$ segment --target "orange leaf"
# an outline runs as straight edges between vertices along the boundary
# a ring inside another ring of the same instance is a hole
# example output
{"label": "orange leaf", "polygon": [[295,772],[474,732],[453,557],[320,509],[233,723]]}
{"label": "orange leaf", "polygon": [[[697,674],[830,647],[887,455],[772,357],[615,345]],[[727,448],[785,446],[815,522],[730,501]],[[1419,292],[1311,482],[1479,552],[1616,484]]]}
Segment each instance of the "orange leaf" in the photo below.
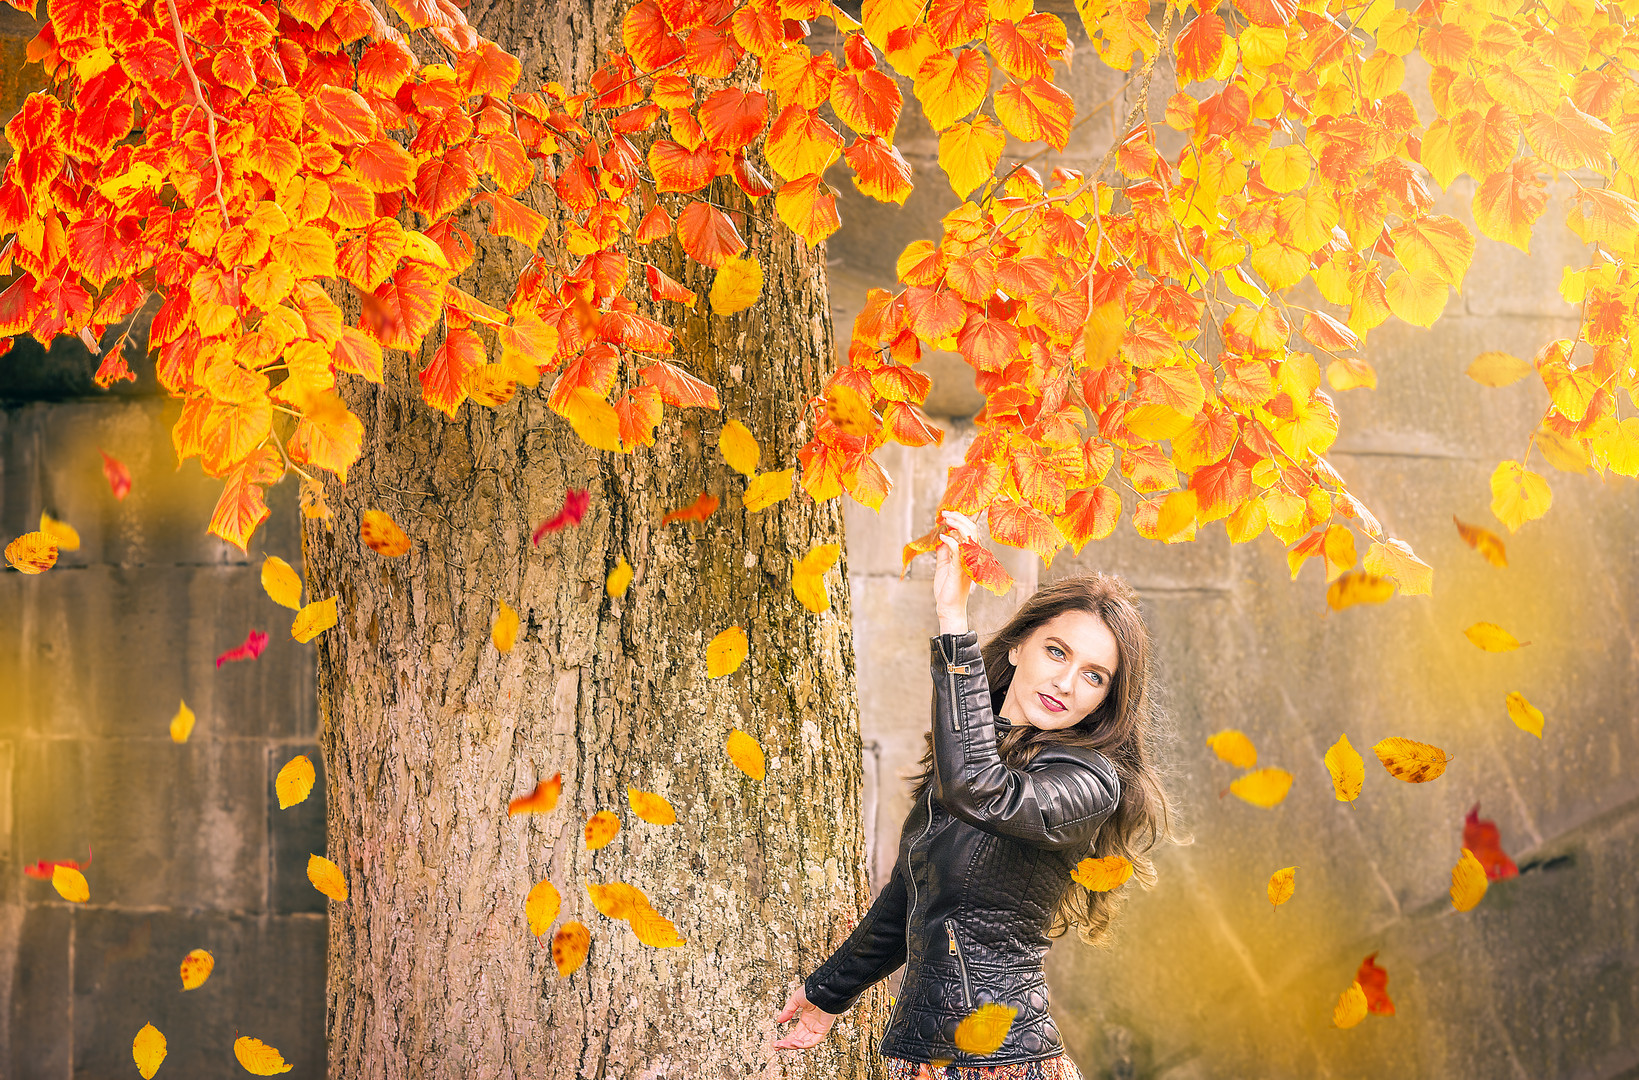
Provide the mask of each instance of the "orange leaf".
{"label": "orange leaf", "polygon": [[693,307],[697,299],[696,293],[675,281],[653,264],[645,264],[646,277],[652,300],[659,301],[666,300],[680,302],[689,307]]}
{"label": "orange leaf", "polygon": [[766,770],[764,756],[761,746],[755,738],[742,730],[735,727],[726,740],[726,750],[731,760],[740,770],[753,779],[760,781],[764,779]]}
{"label": "orange leaf", "polygon": [[764,148],[764,159],[776,173],[789,180],[823,172],[840,154],[842,147],[841,135],[815,112],[792,105],[785,108],[775,120]]}
{"label": "orange leaf", "polygon": [[437,348],[431,361],[418,375],[422,388],[423,399],[431,406],[443,412],[452,419],[460,405],[467,397],[465,382],[469,372],[487,360],[482,341],[472,330],[452,329],[447,332],[445,341]]}
{"label": "orange leaf", "polygon": [[405,188],[416,176],[415,159],[397,143],[385,138],[378,138],[359,147],[352,156],[351,163],[354,172],[367,189],[373,192],[384,193]]}
{"label": "orange leaf", "polygon": [[22,573],[32,575],[42,573],[55,566],[58,556],[58,546],[54,538],[44,532],[37,531],[20,535],[5,547],[5,560]]}
{"label": "orange leaf", "polygon": [[1067,143],[1074,117],[1074,103],[1067,93],[1046,79],[1036,78],[1024,83],[1009,82],[996,92],[994,100],[997,117],[1009,133],[1024,141],[1044,141],[1062,152]]}
{"label": "orange leaf", "polygon": [[594,814],[587,822],[584,829],[585,842],[588,850],[598,850],[608,845],[620,831],[619,819],[610,811],[601,811]]}
{"label": "orange leaf", "polygon": [[479,192],[473,202],[488,201],[493,211],[489,225],[489,232],[493,235],[512,238],[532,249],[537,246],[547,227],[546,217],[522,203],[503,194],[492,192]]}
{"label": "orange leaf", "polygon": [[117,501],[124,499],[131,489],[132,479],[129,470],[122,462],[103,451],[98,450],[103,459],[104,473],[113,494]]}
{"label": "orange leaf", "polygon": [[639,375],[644,382],[655,387],[665,403],[678,407],[701,407],[715,410],[721,408],[717,392],[712,386],[693,376],[680,367],[663,360],[657,361],[641,369]]}
{"label": "orange leaf", "polygon": [[693,504],[686,507],[670,511],[663,515],[660,525],[664,526],[676,521],[704,521],[718,508],[720,501],[717,497],[708,493],[702,493]]}
{"label": "orange leaf", "polygon": [[802,176],[782,186],[776,197],[776,209],[780,219],[809,245],[813,246],[833,233],[840,227],[840,219],[836,209],[836,197],[818,175]]}
{"label": "orange leaf", "polygon": [[442,154],[427,161],[417,171],[414,180],[414,188],[410,201],[412,207],[433,221],[443,217],[465,202],[477,181],[476,169],[470,153],[463,145],[445,149]]}
{"label": "orange leaf", "polygon": [[361,518],[360,537],[369,548],[385,557],[398,557],[408,552],[411,545],[408,537],[390,516],[383,511],[371,509],[364,512]]}
{"label": "orange leaf", "polygon": [[700,127],[713,149],[732,150],[748,145],[760,134],[767,119],[768,107],[766,95],[758,92],[747,92],[735,87],[728,87],[709,95],[698,107]]}
{"label": "orange leaf", "polygon": [[589,950],[590,938],[588,929],[579,921],[572,921],[562,926],[554,935],[551,948],[554,963],[561,977],[566,977],[583,966]]}
{"label": "orange leaf", "polygon": [[959,556],[964,570],[970,579],[998,596],[1004,595],[1013,587],[1013,580],[989,550],[976,542],[965,541],[960,544]]}
{"label": "orange leaf", "polygon": [[277,481],[283,474],[283,462],[276,450],[263,446],[251,451],[242,462],[229,472],[223,491],[215,507],[209,526],[210,532],[236,545],[244,552],[250,535],[269,513],[263,497],[264,487]]}
{"label": "orange leaf", "polygon": [[855,183],[861,192],[879,201],[903,205],[912,190],[911,168],[896,147],[873,135],[861,135],[844,153],[844,158],[855,171]]}
{"label": "orange leaf", "polygon": [[530,794],[512,799],[508,806],[508,817],[523,814],[548,813],[556,807],[561,793],[562,785],[561,773],[556,773],[549,779],[540,781]]}
{"label": "orange leaf", "polygon": [[686,253],[695,260],[713,269],[719,268],[730,258],[745,250],[745,245],[727,214],[704,202],[692,200],[678,216],[676,227],[678,237]]}
{"label": "orange leaf", "polygon": [[840,119],[856,132],[891,139],[902,109],[902,95],[897,83],[886,73],[873,70],[850,70],[839,74],[832,86],[830,103]]}
{"label": "orange leaf", "polygon": [[957,52],[943,51],[935,53],[924,60],[915,75],[914,90],[923,107],[924,116],[933,128],[941,131],[977,108],[988,92],[989,70],[982,53],[973,49],[964,49]]}

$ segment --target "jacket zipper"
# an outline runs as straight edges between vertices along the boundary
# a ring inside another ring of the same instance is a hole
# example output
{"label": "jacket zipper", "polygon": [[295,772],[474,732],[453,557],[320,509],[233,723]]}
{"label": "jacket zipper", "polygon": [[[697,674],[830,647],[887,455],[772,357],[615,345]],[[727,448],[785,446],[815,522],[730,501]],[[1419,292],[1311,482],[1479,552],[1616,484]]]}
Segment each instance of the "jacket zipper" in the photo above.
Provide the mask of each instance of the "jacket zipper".
{"label": "jacket zipper", "polygon": [[962,984],[964,1006],[969,1010],[973,1009],[971,988],[968,971],[965,964],[965,959],[961,951],[952,920],[946,919],[945,924],[949,941],[949,952],[957,958]]}

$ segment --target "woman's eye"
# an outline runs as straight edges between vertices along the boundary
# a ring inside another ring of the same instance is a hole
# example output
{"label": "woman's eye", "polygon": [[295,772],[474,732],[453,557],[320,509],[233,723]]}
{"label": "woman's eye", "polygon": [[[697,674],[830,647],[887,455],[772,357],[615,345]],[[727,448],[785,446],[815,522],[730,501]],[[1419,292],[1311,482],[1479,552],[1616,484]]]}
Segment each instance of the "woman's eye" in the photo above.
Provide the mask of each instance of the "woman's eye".
{"label": "woman's eye", "polygon": [[1064,655],[1062,650],[1052,644],[1047,647],[1048,652],[1056,659],[1062,659]]}

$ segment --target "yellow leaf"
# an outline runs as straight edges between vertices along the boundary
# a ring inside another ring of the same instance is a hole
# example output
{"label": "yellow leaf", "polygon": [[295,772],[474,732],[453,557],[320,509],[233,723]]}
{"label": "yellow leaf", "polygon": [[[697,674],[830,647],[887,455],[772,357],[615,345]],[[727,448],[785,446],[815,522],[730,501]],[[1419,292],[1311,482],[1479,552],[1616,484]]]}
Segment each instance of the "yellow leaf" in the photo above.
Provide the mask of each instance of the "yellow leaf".
{"label": "yellow leaf", "polygon": [[87,880],[79,870],[58,864],[53,868],[52,883],[56,891],[66,900],[76,903],[83,903],[89,900],[89,888]]}
{"label": "yellow leaf", "polygon": [[545,934],[557,917],[561,907],[561,895],[549,880],[544,879],[532,887],[526,897],[526,916],[530,930],[537,937]]}
{"label": "yellow leaf", "polygon": [[1018,1012],[1016,1008],[996,1003],[984,1003],[958,1023],[954,1036],[954,1041],[957,1048],[969,1054],[982,1056],[994,1053],[1003,1043]]}
{"label": "yellow leaf", "polygon": [[793,486],[795,469],[787,469],[762,474],[754,477],[747,485],[742,497],[746,509],[751,512],[762,511],[790,496]]}
{"label": "yellow leaf", "polygon": [[553,961],[561,977],[566,977],[582,966],[588,954],[590,938],[588,929],[579,921],[572,921],[559,928],[553,938],[551,949]]}
{"label": "yellow leaf", "polygon": [[1374,752],[1386,770],[1395,777],[1409,783],[1423,783],[1437,778],[1442,775],[1451,759],[1441,748],[1402,737],[1388,737],[1373,745]]}
{"label": "yellow leaf", "polygon": [[509,653],[515,645],[519,629],[519,615],[504,599],[499,601],[499,608],[492,627],[492,642],[501,653]]}
{"label": "yellow leaf", "polygon": [[326,858],[311,853],[307,873],[310,881],[316,889],[336,902],[346,902],[349,893],[347,880],[340,867]]}
{"label": "yellow leaf", "polygon": [[731,674],[739,668],[748,655],[748,638],[745,630],[739,626],[732,626],[718,634],[707,646],[707,675],[713,678]]}
{"label": "yellow leaf", "polygon": [[285,1062],[279,1051],[258,1039],[247,1037],[240,1037],[235,1041],[234,1048],[235,1055],[241,1065],[253,1075],[268,1076],[289,1072],[293,1066]]}
{"label": "yellow leaf", "polygon": [[1230,786],[1231,793],[1255,806],[1270,808],[1278,804],[1286,797],[1293,781],[1292,774],[1280,768],[1269,767],[1245,774],[1232,782]]}
{"label": "yellow leaf", "polygon": [[1384,283],[1385,295],[1391,312],[1409,324],[1425,328],[1433,325],[1444,311],[1449,297],[1449,285],[1429,270],[1401,270],[1392,272]]}
{"label": "yellow leaf", "polygon": [[1266,152],[1258,163],[1263,182],[1274,191],[1284,194],[1296,191],[1307,183],[1311,169],[1311,161],[1308,149],[1303,144],[1294,144],[1271,149]]}
{"label": "yellow leaf", "polygon": [[1324,763],[1332,778],[1336,800],[1348,802],[1356,799],[1362,791],[1364,776],[1363,759],[1349,742],[1347,735],[1343,734],[1328,750],[1324,756]]}
{"label": "yellow leaf", "polygon": [[1490,480],[1492,495],[1492,513],[1514,533],[1527,521],[1541,518],[1551,506],[1552,492],[1544,478],[1515,461],[1505,460],[1498,465]]}
{"label": "yellow leaf", "polygon": [[620,438],[619,418],[613,406],[596,391],[579,387],[569,394],[563,413],[569,420],[572,428],[583,441],[595,449],[618,452],[626,452],[631,448],[623,447]]}
{"label": "yellow leaf", "polygon": [[1459,911],[1469,911],[1479,903],[1488,889],[1488,879],[1483,865],[1469,848],[1463,847],[1462,856],[1452,870],[1452,882],[1450,893],[1453,905]]}
{"label": "yellow leaf", "polygon": [[747,476],[754,476],[760,456],[760,447],[752,433],[739,420],[730,420],[725,424],[720,433],[718,445],[723,458],[731,468]]}
{"label": "yellow leaf", "polygon": [[1508,715],[1519,728],[1541,739],[1545,719],[1544,714],[1518,692],[1509,692],[1505,698]]}
{"label": "yellow leaf", "polygon": [[622,882],[614,882],[606,884],[586,883],[586,888],[595,908],[607,917],[615,919],[629,919],[633,914],[650,906],[646,898],[638,888]]}
{"label": "yellow leaf", "polygon": [[1509,633],[1495,624],[1487,622],[1480,622],[1472,625],[1464,631],[1465,635],[1474,645],[1488,652],[1501,652],[1510,651],[1530,644],[1530,642],[1520,642]]}
{"label": "yellow leaf", "polygon": [[830,609],[830,600],[823,577],[839,559],[841,552],[840,545],[833,543],[815,545],[801,560],[795,560],[792,586],[794,594],[807,609],[815,613],[822,613]]}
{"label": "yellow leaf", "polygon": [[1505,544],[1502,539],[1485,529],[1465,523],[1453,515],[1453,519],[1461,537],[1468,545],[1478,551],[1490,563],[1495,566],[1506,568],[1507,564]]}
{"label": "yellow leaf", "polygon": [[195,989],[204,984],[214,970],[214,956],[204,949],[194,949],[186,955],[180,965],[179,973],[184,991]]}
{"label": "yellow leaf", "polygon": [[293,621],[291,631],[293,639],[299,643],[307,643],[324,631],[336,625],[338,620],[337,597],[333,596],[324,600],[310,603],[301,609]]}
{"label": "yellow leaf", "polygon": [[40,520],[39,531],[50,537],[60,550],[77,551],[81,543],[77,530],[65,522],[53,518],[43,511]]}
{"label": "yellow leaf", "polygon": [[641,943],[656,948],[678,947],[687,943],[678,934],[674,924],[668,919],[660,915],[651,908],[646,907],[632,915],[628,922]]}
{"label": "yellow leaf", "polygon": [[303,587],[301,579],[290,565],[281,558],[272,555],[265,557],[261,572],[261,583],[268,596],[282,606],[298,611],[302,608],[301,598]]}
{"label": "yellow leaf", "polygon": [[725,745],[729,757],[740,770],[755,780],[762,781],[765,775],[765,761],[761,746],[754,737],[735,727],[728,737]]}
{"label": "yellow leaf", "polygon": [[21,535],[7,545],[4,552],[7,561],[21,573],[30,575],[42,573],[54,566],[58,557],[58,548],[54,539],[45,532],[37,531]]}
{"label": "yellow leaf", "polygon": [[1208,737],[1207,744],[1219,758],[1240,769],[1249,769],[1255,767],[1257,760],[1257,752],[1254,744],[1244,733],[1236,729],[1224,729]]}
{"label": "yellow leaf", "polygon": [[964,121],[956,123],[940,134],[938,160],[956,194],[963,199],[991,178],[1005,146],[1007,135],[1000,126],[981,112],[970,122]]}
{"label": "yellow leaf", "polygon": [[195,713],[181,700],[177,714],[170,721],[170,735],[173,741],[180,744],[187,741],[195,725]]}
{"label": "yellow leaf", "polygon": [[1277,871],[1272,874],[1267,883],[1267,895],[1272,905],[1278,906],[1288,901],[1295,892],[1295,873],[1298,866],[1290,866]]}
{"label": "yellow leaf", "polygon": [[1328,605],[1333,611],[1339,611],[1361,603],[1380,604],[1391,598],[1395,589],[1395,581],[1363,571],[1350,571],[1341,575],[1328,586],[1326,597]]}
{"label": "yellow leaf", "polygon": [[314,767],[310,759],[304,755],[297,755],[282,767],[276,778],[276,793],[281,810],[303,802],[308,798],[315,783],[316,775]]}
{"label": "yellow leaf", "polygon": [[676,823],[676,813],[671,803],[662,796],[634,788],[629,786],[627,790],[629,804],[634,813],[642,820],[656,825],[671,825]]}
{"label": "yellow leaf", "polygon": [[1479,354],[1464,371],[1470,378],[1484,386],[1496,388],[1511,384],[1532,373],[1534,369],[1531,364],[1505,352],[1492,351]]}
{"label": "yellow leaf", "polygon": [[1084,858],[1071,872],[1072,880],[1093,892],[1107,892],[1119,887],[1132,877],[1135,868],[1125,857],[1114,855],[1100,858]]}
{"label": "yellow leaf", "polygon": [[146,1023],[133,1039],[132,1054],[140,1075],[145,1080],[151,1080],[167,1055],[167,1043],[163,1034],[150,1023]]}
{"label": "yellow leaf", "polygon": [[1169,493],[1162,501],[1156,521],[1156,539],[1165,542],[1171,542],[1187,529],[1193,532],[1198,510],[1198,495],[1192,488]]}
{"label": "yellow leaf", "polygon": [[591,816],[587,822],[584,831],[587,850],[598,850],[610,843],[620,830],[620,824],[616,815],[608,811],[600,811]]}
{"label": "yellow leaf", "polygon": [[365,511],[361,518],[360,531],[361,538],[367,546],[384,557],[399,557],[408,552],[411,545],[408,537],[387,512],[372,509]]}
{"label": "yellow leaf", "polygon": [[763,273],[756,256],[748,255],[743,257],[729,257],[717,272],[708,295],[713,311],[720,316],[729,316],[745,310],[753,305],[759,297],[763,284]]}
{"label": "yellow leaf", "polygon": [[1351,1028],[1361,1022],[1367,1014],[1368,1008],[1367,998],[1359,981],[1354,981],[1340,996],[1334,1008],[1333,1020],[1336,1027],[1344,1029]]}
{"label": "yellow leaf", "polygon": [[1415,556],[1410,547],[1403,541],[1391,537],[1386,542],[1373,542],[1362,562],[1362,568],[1368,573],[1398,582],[1402,595],[1428,595],[1432,588],[1433,568]]}
{"label": "yellow leaf", "polygon": [[633,580],[634,570],[624,557],[620,556],[614,569],[609,572],[606,579],[606,589],[609,596],[613,598],[618,598],[624,595]]}

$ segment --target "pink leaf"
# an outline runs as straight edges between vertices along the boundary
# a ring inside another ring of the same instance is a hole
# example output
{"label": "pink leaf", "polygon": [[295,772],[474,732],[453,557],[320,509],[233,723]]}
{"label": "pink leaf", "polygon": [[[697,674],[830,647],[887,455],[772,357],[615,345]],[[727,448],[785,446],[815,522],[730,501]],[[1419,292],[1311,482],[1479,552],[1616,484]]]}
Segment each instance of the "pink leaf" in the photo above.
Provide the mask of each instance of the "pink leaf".
{"label": "pink leaf", "polygon": [[244,644],[229,650],[217,657],[215,666],[219,669],[224,662],[256,659],[264,649],[269,639],[268,634],[251,629]]}
{"label": "pink leaf", "polygon": [[580,524],[590,501],[589,489],[569,489],[566,493],[564,506],[558,514],[542,522],[533,533],[532,544],[537,545],[545,534]]}

